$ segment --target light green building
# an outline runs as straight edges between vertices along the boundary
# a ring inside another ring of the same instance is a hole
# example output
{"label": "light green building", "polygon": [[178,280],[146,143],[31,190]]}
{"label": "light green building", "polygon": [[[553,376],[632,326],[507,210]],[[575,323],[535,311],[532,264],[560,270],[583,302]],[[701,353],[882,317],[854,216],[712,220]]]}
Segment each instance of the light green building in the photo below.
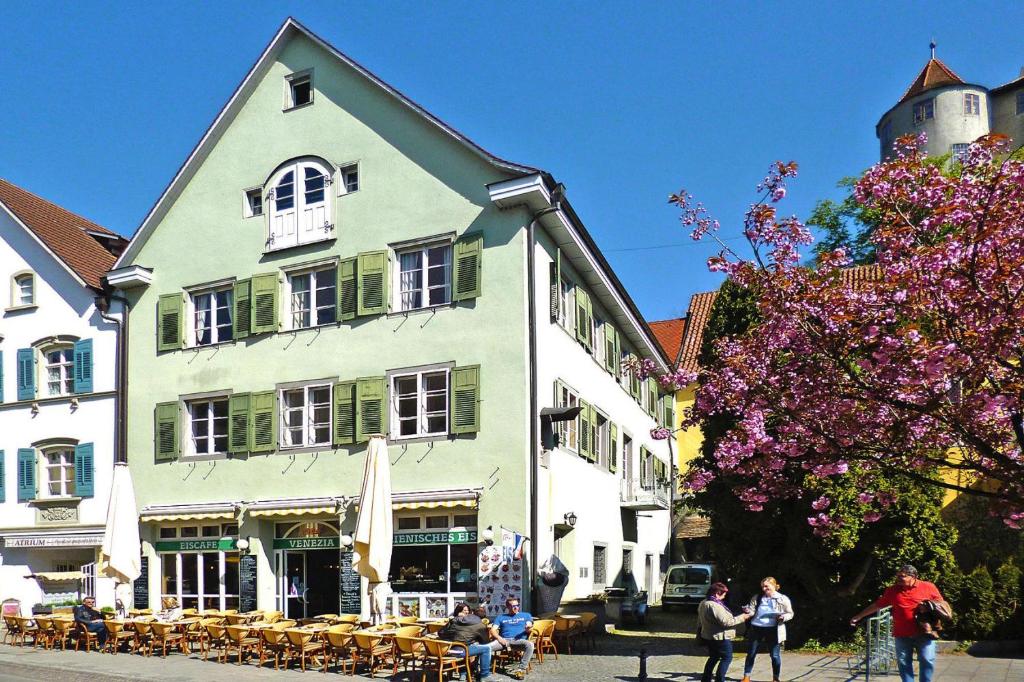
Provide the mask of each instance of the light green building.
{"label": "light green building", "polygon": [[[665,363],[646,325],[548,174],[490,155],[294,21],[286,21],[152,209],[107,279],[129,299],[127,451],[140,509],[146,574],[137,585],[137,606],[156,606],[161,596],[177,596],[185,607],[280,609],[293,616],[358,609],[358,581],[353,581],[341,539],[354,525],[367,436],[387,433],[396,506],[392,608],[405,613],[440,615],[462,598],[499,604],[503,595],[530,588],[531,563],[560,547],[572,572],[568,596],[583,596],[613,582],[635,551],[654,587],[669,528],[663,484],[668,456],[647,434],[662,417],[656,391],[633,391],[618,367],[622,351]],[[587,450],[541,443],[557,380],[604,409],[604,423],[585,410],[572,429],[594,431]],[[529,536],[523,572],[485,590],[478,582],[486,528]],[[562,262],[562,275],[591,313],[578,316],[588,333],[568,335],[550,313],[552,267]],[[636,441],[630,472],[647,487],[624,479],[624,434]],[[613,342],[614,357],[594,362],[594,334]],[[602,494],[580,488],[575,466],[594,479]],[[564,522],[569,510],[580,520],[574,529]],[[586,538],[566,548],[566,536]]]}

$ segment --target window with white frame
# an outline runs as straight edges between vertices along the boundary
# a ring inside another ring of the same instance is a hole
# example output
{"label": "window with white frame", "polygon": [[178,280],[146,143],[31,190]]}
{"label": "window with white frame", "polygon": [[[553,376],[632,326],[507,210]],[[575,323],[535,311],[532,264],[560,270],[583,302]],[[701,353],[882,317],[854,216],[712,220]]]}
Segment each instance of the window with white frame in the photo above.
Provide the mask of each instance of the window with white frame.
{"label": "window with white frame", "polygon": [[[570,450],[577,451],[578,445],[579,415],[575,419],[558,422],[560,444]],[[579,403],[579,399],[577,394],[573,390],[566,386],[559,384],[559,392],[558,407],[576,407]]]}
{"label": "window with white frame", "polygon": [[273,250],[330,239],[333,235],[330,193],[327,189],[332,181],[332,172],[329,167],[317,159],[305,158],[285,165],[278,169],[269,182],[270,188],[266,194],[269,226],[267,249]]}
{"label": "window with white frame", "polygon": [[610,423],[606,416],[598,412],[595,412],[594,439],[595,464],[602,469],[606,469],[608,465],[610,444]]}
{"label": "window with white frame", "polygon": [[75,457],[74,447],[64,446],[42,449],[42,461],[45,472],[44,479],[46,483],[44,489],[48,498],[54,498],[75,496],[75,471],[74,467]]}
{"label": "window with white frame", "polygon": [[606,585],[607,567],[607,547],[603,545],[595,545],[593,549],[593,581],[595,588]]}
{"label": "window with white frame", "polygon": [[575,311],[576,307],[574,286],[571,282],[563,278],[560,283],[560,289],[561,303],[559,311],[559,324],[568,331],[575,333]]}
{"label": "window with white frame", "polygon": [[359,181],[358,164],[354,163],[344,165],[339,167],[340,185],[339,194],[348,194],[358,191],[359,187]]}
{"label": "window with white frame", "polygon": [[12,298],[11,303],[12,307],[35,305],[35,278],[33,273],[22,273],[13,277]]}
{"label": "window with white frame", "polygon": [[914,120],[914,124],[920,124],[927,120],[934,119],[934,99],[929,99],[924,101],[916,103],[913,108]]}
{"label": "window with white frame", "polygon": [[262,216],[263,212],[263,197],[261,188],[254,188],[245,191],[244,217]]}
{"label": "window with white frame", "polygon": [[312,103],[313,99],[313,87],[312,72],[307,71],[291,74],[286,77],[286,97],[285,108],[288,109]]}
{"label": "window with white frame", "polygon": [[966,158],[969,148],[969,144],[965,143],[956,143],[951,146],[951,155],[954,160],[963,163]]}
{"label": "window with white frame", "polygon": [[309,385],[298,388],[282,389],[280,395],[282,448],[327,445],[331,443],[331,384]]}
{"label": "window with white frame", "polygon": [[233,340],[232,311],[233,292],[231,285],[208,290],[193,292],[190,295],[193,314],[192,318],[194,337],[194,346],[204,346]]}
{"label": "window with white frame", "polygon": [[332,266],[303,272],[289,273],[288,278],[290,297],[291,329],[298,329],[317,326],[336,322],[336,303],[337,267]]}
{"label": "window with white frame", "polygon": [[395,288],[397,299],[395,309],[399,311],[408,311],[451,303],[452,243],[444,242],[395,251],[399,265],[396,271],[397,282]]}
{"label": "window with white frame", "polygon": [[393,422],[398,427],[392,431],[393,438],[403,438],[442,435],[446,434],[448,429],[448,369],[396,374],[391,375],[392,416]]}
{"label": "window with white frame", "polygon": [[47,383],[47,395],[52,396],[70,395],[74,393],[74,355],[73,346],[50,347],[43,351]]}
{"label": "window with white frame", "polygon": [[978,94],[970,93],[964,93],[964,115],[980,115],[980,97]]}
{"label": "window with white frame", "polygon": [[632,481],[633,477],[633,443],[632,439],[629,435],[624,433],[622,437],[622,459],[620,465],[622,480],[628,483]]}
{"label": "window with white frame", "polygon": [[605,367],[606,352],[605,337],[605,321],[595,316],[593,319],[593,328],[592,332],[593,346],[593,358],[601,367]]}
{"label": "window with white frame", "polygon": [[228,398],[214,398],[189,401],[187,405],[189,419],[191,454],[202,455],[227,453],[228,447]]}

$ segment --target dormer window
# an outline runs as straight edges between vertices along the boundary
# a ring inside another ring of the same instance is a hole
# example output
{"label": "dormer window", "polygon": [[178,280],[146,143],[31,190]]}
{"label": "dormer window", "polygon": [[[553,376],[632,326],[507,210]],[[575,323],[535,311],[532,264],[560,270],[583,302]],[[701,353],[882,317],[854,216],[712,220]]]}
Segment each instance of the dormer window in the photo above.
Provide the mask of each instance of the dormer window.
{"label": "dormer window", "polygon": [[286,110],[313,103],[312,71],[304,71],[292,74],[286,77],[286,95],[285,110]]}
{"label": "dormer window", "polygon": [[263,197],[261,188],[254,188],[245,191],[244,217],[253,217],[263,215]]}
{"label": "dormer window", "polygon": [[330,194],[327,190],[332,181],[330,167],[312,158],[284,165],[272,176],[269,190],[266,197],[269,216],[269,232],[267,242],[267,250],[275,250],[333,238],[333,225],[331,221]]}

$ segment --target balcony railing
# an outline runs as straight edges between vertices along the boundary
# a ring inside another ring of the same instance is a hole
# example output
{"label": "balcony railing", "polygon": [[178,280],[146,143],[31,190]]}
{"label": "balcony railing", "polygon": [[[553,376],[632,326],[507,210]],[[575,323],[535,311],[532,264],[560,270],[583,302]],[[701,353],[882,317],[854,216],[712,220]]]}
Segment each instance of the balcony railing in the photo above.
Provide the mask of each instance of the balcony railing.
{"label": "balcony railing", "polygon": [[656,510],[669,508],[670,491],[667,483],[646,483],[642,485],[639,480],[620,480],[620,506],[635,510]]}

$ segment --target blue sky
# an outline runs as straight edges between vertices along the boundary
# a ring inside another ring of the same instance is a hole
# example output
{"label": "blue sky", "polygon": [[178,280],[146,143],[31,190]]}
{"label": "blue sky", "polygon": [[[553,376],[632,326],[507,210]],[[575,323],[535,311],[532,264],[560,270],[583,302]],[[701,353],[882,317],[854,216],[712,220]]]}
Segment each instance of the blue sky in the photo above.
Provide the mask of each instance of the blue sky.
{"label": "blue sky", "polygon": [[395,2],[38,3],[7,0],[0,7],[0,73],[5,74],[0,122],[0,176],[129,236],[280,25],[289,14],[485,148],[502,157],[548,170],[568,188],[568,197],[648,320],[683,315],[691,293],[717,287],[719,280],[704,267],[712,245],[692,243],[665,198],[685,186],[722,221],[722,237],[740,246],[738,226],[756,185],[773,159],[797,160],[802,168],[782,209],[805,218],[817,199],[840,196],[834,183],[869,166],[878,156],[873,124],[894,104],[927,60],[929,39],[938,39],[938,56],[965,80],[993,87],[1015,78],[1024,64],[1024,3],[839,3]]}

